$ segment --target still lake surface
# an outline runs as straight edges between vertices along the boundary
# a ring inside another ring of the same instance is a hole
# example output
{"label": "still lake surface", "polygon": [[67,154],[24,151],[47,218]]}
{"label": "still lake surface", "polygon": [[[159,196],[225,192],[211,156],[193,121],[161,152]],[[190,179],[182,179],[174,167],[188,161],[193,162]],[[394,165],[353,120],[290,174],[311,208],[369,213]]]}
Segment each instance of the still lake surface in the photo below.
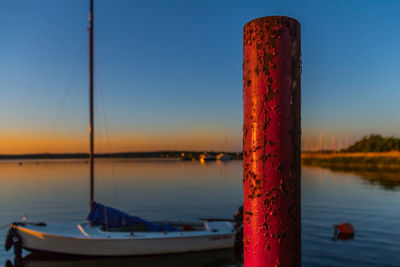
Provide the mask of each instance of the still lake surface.
{"label": "still lake surface", "polygon": [[[302,212],[303,266],[400,266],[400,176],[400,172],[364,171],[335,171],[314,167],[302,167]],[[201,217],[222,217],[231,218],[242,201],[242,170],[241,161],[213,162],[203,165],[198,162],[188,162],[176,160],[144,159],[127,160],[96,160],[96,200],[135,215],[151,220],[170,219],[195,220]],[[89,178],[89,165],[83,161],[69,160],[44,160],[40,161],[16,161],[0,161],[0,226],[19,220],[26,214],[29,221],[59,222],[64,221],[81,221],[85,219],[88,211]],[[58,261],[51,259],[26,259],[21,266],[240,266],[236,259],[232,250],[195,253],[164,256]],[[356,229],[355,239],[344,241],[333,241],[333,224],[350,221]],[[14,263],[13,253],[3,250],[7,228],[0,230],[0,266],[5,266],[8,260]]]}

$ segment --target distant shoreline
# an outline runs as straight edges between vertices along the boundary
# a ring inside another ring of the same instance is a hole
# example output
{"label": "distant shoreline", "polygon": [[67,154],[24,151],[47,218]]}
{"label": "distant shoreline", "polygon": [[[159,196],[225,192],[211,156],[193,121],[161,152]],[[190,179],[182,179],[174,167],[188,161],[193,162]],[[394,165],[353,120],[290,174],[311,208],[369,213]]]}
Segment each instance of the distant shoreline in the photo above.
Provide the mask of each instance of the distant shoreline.
{"label": "distant shoreline", "polygon": [[301,157],[303,165],[308,166],[331,167],[346,167],[344,168],[352,167],[385,168],[400,168],[400,151],[392,151],[390,152],[352,152],[354,153],[346,152],[331,153],[311,152],[303,152]]}
{"label": "distant shoreline", "polygon": [[[197,157],[204,153],[217,155],[223,153],[230,156],[233,159],[242,159],[242,152],[224,152],[210,151],[206,152],[192,151],[157,151],[155,152],[130,152],[108,153],[101,153],[95,154],[95,158],[182,158],[182,154],[189,154]],[[37,153],[35,154],[6,154],[0,155],[0,160],[10,160],[37,159],[85,159],[89,158],[89,153]]]}
{"label": "distant shoreline", "polygon": [[[321,152],[302,152],[301,157],[302,165],[307,166],[332,167],[345,167],[343,168],[354,167],[383,168],[400,168],[400,151],[393,151],[389,152],[360,152],[354,153],[344,152],[339,152],[335,153],[331,152],[327,153]],[[173,158],[186,160],[195,158],[198,159],[202,154],[217,155],[222,153],[229,156],[232,159],[242,159],[243,157],[242,152],[232,152],[210,151],[206,152],[192,151],[158,151],[154,152],[130,152],[108,153],[103,153],[95,154],[95,158]],[[51,159],[89,159],[89,153],[37,153],[35,154],[0,154],[0,160],[28,160]]]}

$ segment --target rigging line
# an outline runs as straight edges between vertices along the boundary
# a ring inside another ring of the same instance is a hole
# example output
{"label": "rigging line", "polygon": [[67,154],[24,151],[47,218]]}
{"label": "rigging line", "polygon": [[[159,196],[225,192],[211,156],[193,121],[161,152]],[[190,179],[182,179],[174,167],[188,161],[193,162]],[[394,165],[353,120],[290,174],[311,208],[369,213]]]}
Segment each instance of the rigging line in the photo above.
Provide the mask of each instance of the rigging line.
{"label": "rigging line", "polygon": [[[29,209],[30,211],[31,204],[33,197],[33,192],[32,190],[28,190],[29,192],[27,194],[27,201],[24,213],[21,219],[22,222],[26,222],[28,217]],[[36,165],[35,168],[38,168],[37,171],[32,173],[34,180],[38,180],[38,178],[40,175],[40,171],[41,165],[40,167]],[[38,173],[39,171],[39,175]]]}
{"label": "rigging line", "polygon": [[53,126],[48,145],[47,149],[47,153],[50,153],[51,146],[54,138],[55,132],[59,122],[68,94],[69,93],[73,78],[77,68],[82,52],[85,43],[86,37],[86,33],[82,39],[80,47],[72,69],[71,74],[67,83],[66,89],[65,89],[62,100],[60,108],[58,111],[56,118],[55,124]]}
{"label": "rigging line", "polygon": [[114,169],[114,165],[112,165],[111,168],[111,173],[113,181],[113,189],[114,197],[114,201],[117,207],[120,207],[119,202],[119,198],[117,192],[118,192],[117,189],[117,185],[115,177]]}
{"label": "rigging line", "polygon": [[10,223],[3,225],[0,226],[0,230],[5,229],[9,227],[10,227]]}
{"label": "rigging line", "polygon": [[[101,89],[95,91],[97,97],[95,99],[96,110],[99,112],[100,108],[97,107],[99,107],[99,103],[98,98],[100,98],[101,103],[101,108],[102,112],[100,112],[103,118],[102,118],[104,122],[104,125],[102,125],[104,128],[106,140],[107,149],[109,153],[113,151],[111,151],[111,146],[107,116],[106,114],[107,114],[105,106],[104,93],[101,79],[102,75],[98,75],[97,78],[98,84],[97,88]],[[117,188],[115,174],[114,166],[112,163],[111,168],[111,177],[112,177],[114,201],[116,205],[116,207],[119,207],[119,199],[116,188]],[[97,55],[94,55],[95,57],[96,62],[99,62],[99,59],[97,59]],[[99,139],[101,145],[101,135],[99,132]],[[101,126],[96,128],[101,131],[102,130]],[[106,152],[105,150],[104,153]]]}
{"label": "rigging line", "polygon": [[[105,134],[106,138],[107,152],[110,153],[112,152],[109,132],[108,120],[107,117],[107,113],[105,105],[105,101],[104,92],[101,80],[101,75],[98,75],[99,82],[98,83],[98,87],[100,90],[96,91],[100,93],[98,98],[100,98],[102,109],[101,115],[102,115],[104,123],[103,128],[104,126]],[[120,207],[119,202],[120,204],[119,198],[117,192],[117,182],[116,182],[114,165],[112,162],[111,169],[111,174],[113,186],[113,194],[114,202],[116,207]]]}
{"label": "rigging line", "polygon": [[[100,89],[101,90],[97,90],[97,95],[96,99],[100,98],[102,110],[101,114],[103,118],[104,122],[103,126],[105,131],[106,142],[108,153],[112,153],[111,146],[109,130],[106,107],[105,106],[105,101],[104,92],[101,79],[102,75],[98,75],[97,77],[98,81],[98,86],[96,87]],[[113,186],[113,194],[114,200],[116,207],[120,207],[119,202],[120,204],[119,198],[117,192],[117,184],[115,176],[114,161],[111,165],[111,174]],[[96,62],[98,62],[102,59],[98,59],[96,54],[95,56],[94,54]],[[98,104],[97,100],[95,104]]]}
{"label": "rigging line", "polygon": [[[103,130],[106,138],[106,146],[107,144],[106,150],[102,152],[105,153],[110,153],[111,151],[111,144],[109,136],[108,126],[106,113],[105,106],[103,87],[102,88],[101,83],[100,81],[98,86],[99,90],[97,92],[98,97],[95,99],[100,99],[101,105],[102,124],[103,128],[99,127],[97,128]],[[111,168],[111,174],[113,186],[113,194],[114,202],[116,207],[119,207],[119,200],[117,194],[116,185],[116,181],[114,173],[114,164],[112,161]],[[96,106],[100,105],[98,101],[96,101]],[[100,108],[96,109],[100,112]],[[101,135],[99,135],[99,138],[101,138]]]}
{"label": "rigging line", "polygon": [[[106,139],[108,151],[108,153],[111,153],[112,152],[111,148],[111,144],[109,134],[109,130],[107,116],[106,117],[107,112],[106,111],[104,97],[103,88],[101,85],[97,87],[100,88],[100,98],[102,106],[102,112],[104,123]],[[119,207],[119,199],[117,193],[117,187],[114,169],[114,165],[112,163],[111,168],[111,173],[113,185],[113,187],[114,201],[116,206]]]}
{"label": "rigging line", "polygon": [[[22,222],[25,222],[27,219],[28,213],[30,206],[30,202],[32,201],[28,201],[28,203],[26,205],[25,211],[23,216],[22,218]],[[31,195],[27,198],[30,198],[31,200]]]}
{"label": "rigging line", "polygon": [[[96,130],[95,131],[97,132],[96,137],[97,135],[98,142],[95,142],[95,151],[100,154],[102,153],[102,129],[101,124],[102,126],[101,120],[96,120],[97,124]],[[95,92],[95,113],[96,117],[98,118],[100,117],[96,115],[100,112],[99,111],[98,94],[96,90]]]}
{"label": "rigging line", "polygon": [[[108,120],[107,120],[105,104],[104,97],[102,82],[101,77],[102,77],[101,73],[100,75],[97,75],[97,79],[98,83],[97,88],[101,89],[96,91],[96,96],[101,99],[102,115],[104,122],[105,125],[104,125],[108,152],[111,152],[111,144],[109,134]],[[99,59],[97,55],[94,55],[95,57],[96,62],[100,62],[102,60],[100,59]],[[100,68],[99,66],[98,71]],[[97,72],[101,72],[101,69],[100,71]],[[101,64],[98,65],[101,66]]]}
{"label": "rigging line", "polygon": [[100,90],[100,96],[102,107],[102,113],[104,122],[106,139],[108,148],[108,152],[111,153],[111,145],[109,136],[107,116],[106,115],[106,111],[104,101],[104,96],[102,86],[99,86]]}
{"label": "rigging line", "polygon": [[[108,122],[106,114],[107,114],[105,106],[104,95],[102,86],[99,86],[100,90],[100,97],[102,105],[102,113],[104,122],[106,139],[107,143],[108,150],[108,154],[112,152],[111,148],[111,144],[109,135],[109,131]],[[117,192],[117,185],[114,170],[114,165],[112,165],[111,168],[111,173],[113,185],[113,187],[114,201],[117,207],[119,207],[119,200]]]}
{"label": "rigging line", "polygon": [[[97,130],[98,128],[98,133],[97,135],[99,139],[99,143],[98,141],[97,146],[99,153],[106,153],[106,149],[110,150],[110,141],[108,135],[107,121],[106,118],[104,109],[104,105],[103,94],[99,95],[99,91],[94,92],[96,93],[95,104],[97,117],[101,119],[98,120],[98,124]],[[104,134],[106,139],[105,141],[107,146],[105,147],[104,148],[103,141]],[[100,92],[102,92],[101,86],[99,84],[98,88],[100,88]],[[104,115],[102,119],[100,115]],[[101,102],[98,100],[101,99]]]}

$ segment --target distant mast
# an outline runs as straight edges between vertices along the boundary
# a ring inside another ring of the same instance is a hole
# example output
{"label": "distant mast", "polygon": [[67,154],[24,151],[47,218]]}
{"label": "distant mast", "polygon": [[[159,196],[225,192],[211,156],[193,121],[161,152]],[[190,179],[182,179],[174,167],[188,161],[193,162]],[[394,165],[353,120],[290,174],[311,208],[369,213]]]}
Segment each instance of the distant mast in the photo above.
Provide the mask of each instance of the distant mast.
{"label": "distant mast", "polygon": [[93,95],[94,87],[94,63],[93,65],[94,57],[93,53],[94,41],[94,26],[93,28],[94,21],[93,4],[93,0],[90,0],[89,24],[89,89],[90,123],[89,129],[90,141],[90,151],[89,155],[90,161],[90,210],[94,201],[94,109]]}

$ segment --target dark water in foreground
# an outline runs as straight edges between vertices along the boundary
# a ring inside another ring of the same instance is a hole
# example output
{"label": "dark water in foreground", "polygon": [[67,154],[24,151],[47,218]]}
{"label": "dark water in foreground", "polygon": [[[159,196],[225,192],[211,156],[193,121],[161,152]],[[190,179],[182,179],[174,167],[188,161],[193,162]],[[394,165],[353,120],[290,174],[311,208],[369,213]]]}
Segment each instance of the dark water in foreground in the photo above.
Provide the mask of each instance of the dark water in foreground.
{"label": "dark water in foreground", "polygon": [[[391,173],[385,176],[382,172],[344,172],[332,171],[319,168],[303,167],[302,178],[303,266],[400,266],[400,185],[399,181],[400,173]],[[197,162],[190,162],[155,160],[105,160],[96,162],[96,200],[128,212],[152,220],[171,219],[196,219],[200,217],[231,217],[242,201],[242,170],[240,161],[233,161],[225,163],[209,163],[203,166]],[[42,221],[51,222],[84,220],[88,210],[88,165],[82,162],[65,161],[24,161],[21,167],[16,161],[0,162],[0,225],[20,220],[26,212],[29,221]],[[25,266],[237,266],[232,250],[217,251],[164,256],[60,261],[51,260],[45,261],[34,259],[24,261]],[[332,242],[333,230],[332,225],[343,222],[350,222],[355,226],[356,235],[354,240]],[[12,253],[3,251],[6,229],[0,229],[0,266],[4,266],[7,260],[14,261]]]}

